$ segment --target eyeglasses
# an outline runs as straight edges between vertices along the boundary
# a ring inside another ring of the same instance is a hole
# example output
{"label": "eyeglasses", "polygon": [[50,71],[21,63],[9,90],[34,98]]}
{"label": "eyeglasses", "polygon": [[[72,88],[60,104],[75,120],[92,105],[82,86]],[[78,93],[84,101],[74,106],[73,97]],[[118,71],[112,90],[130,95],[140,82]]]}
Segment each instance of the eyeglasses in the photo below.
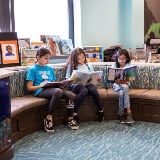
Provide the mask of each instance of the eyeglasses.
{"label": "eyeglasses", "polygon": [[122,61],[126,61],[126,58],[122,58],[118,57],[119,62],[121,60]]}

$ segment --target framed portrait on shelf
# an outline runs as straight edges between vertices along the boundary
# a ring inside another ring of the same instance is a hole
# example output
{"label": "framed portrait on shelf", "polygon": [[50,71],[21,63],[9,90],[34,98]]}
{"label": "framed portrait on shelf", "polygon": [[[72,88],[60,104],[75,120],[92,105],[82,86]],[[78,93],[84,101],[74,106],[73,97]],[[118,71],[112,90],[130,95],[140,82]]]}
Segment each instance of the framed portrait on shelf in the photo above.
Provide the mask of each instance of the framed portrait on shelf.
{"label": "framed portrait on shelf", "polygon": [[0,41],[0,46],[1,60],[1,64],[7,65],[10,64],[19,64],[20,62],[20,57],[19,53],[18,40],[8,40],[4,41]]}

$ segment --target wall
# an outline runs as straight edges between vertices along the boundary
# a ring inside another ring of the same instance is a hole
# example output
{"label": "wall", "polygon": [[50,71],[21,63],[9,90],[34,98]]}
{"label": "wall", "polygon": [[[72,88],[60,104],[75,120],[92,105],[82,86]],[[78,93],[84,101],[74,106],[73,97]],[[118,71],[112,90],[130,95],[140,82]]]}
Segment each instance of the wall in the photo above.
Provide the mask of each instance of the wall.
{"label": "wall", "polygon": [[104,47],[104,49],[110,46],[111,45],[120,44],[124,44],[124,48],[129,48],[127,47],[135,48],[138,44],[138,46],[143,45],[144,41],[144,0],[80,0],[81,10],[81,26],[80,30],[81,34],[81,44],[84,45],[99,45]]}
{"label": "wall", "polygon": [[131,44],[132,48],[135,48],[137,46],[142,46],[144,43],[144,0],[132,0],[132,36],[130,37],[132,41],[131,40]]}

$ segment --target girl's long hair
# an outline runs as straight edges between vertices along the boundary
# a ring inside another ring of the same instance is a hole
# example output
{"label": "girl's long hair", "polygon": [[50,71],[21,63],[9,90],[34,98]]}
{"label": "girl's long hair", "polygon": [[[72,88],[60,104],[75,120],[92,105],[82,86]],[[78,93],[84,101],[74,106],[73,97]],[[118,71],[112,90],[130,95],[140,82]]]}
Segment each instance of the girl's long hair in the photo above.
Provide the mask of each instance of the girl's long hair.
{"label": "girl's long hair", "polygon": [[77,70],[78,64],[78,60],[77,62],[78,56],[78,55],[83,54],[84,54],[85,59],[84,63],[86,63],[86,58],[85,51],[81,48],[76,48],[72,50],[66,64],[65,65],[65,74],[68,66],[69,64],[70,66],[70,74],[72,74],[73,70]]}
{"label": "girl's long hair", "polygon": [[118,57],[121,55],[125,55],[126,59],[125,65],[126,63],[130,63],[131,60],[129,54],[127,50],[123,49],[119,49],[117,52],[116,59],[116,67],[119,68],[120,68],[120,63],[118,61]]}

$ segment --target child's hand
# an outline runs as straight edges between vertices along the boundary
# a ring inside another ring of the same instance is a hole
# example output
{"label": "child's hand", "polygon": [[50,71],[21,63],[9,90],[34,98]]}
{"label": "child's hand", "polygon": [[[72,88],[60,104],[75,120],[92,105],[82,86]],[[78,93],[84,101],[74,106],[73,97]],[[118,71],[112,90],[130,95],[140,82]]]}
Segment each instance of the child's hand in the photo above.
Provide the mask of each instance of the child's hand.
{"label": "child's hand", "polygon": [[46,81],[39,84],[41,85],[39,86],[43,87],[47,82]]}
{"label": "child's hand", "polygon": [[77,82],[81,81],[79,80],[81,79],[77,77],[76,76],[74,81]]}
{"label": "child's hand", "polygon": [[99,83],[102,82],[102,78],[98,78],[97,80]]}
{"label": "child's hand", "polygon": [[64,89],[64,86],[62,85],[59,86],[60,89]]}
{"label": "child's hand", "polygon": [[128,81],[121,81],[122,84],[124,84],[128,85]]}

